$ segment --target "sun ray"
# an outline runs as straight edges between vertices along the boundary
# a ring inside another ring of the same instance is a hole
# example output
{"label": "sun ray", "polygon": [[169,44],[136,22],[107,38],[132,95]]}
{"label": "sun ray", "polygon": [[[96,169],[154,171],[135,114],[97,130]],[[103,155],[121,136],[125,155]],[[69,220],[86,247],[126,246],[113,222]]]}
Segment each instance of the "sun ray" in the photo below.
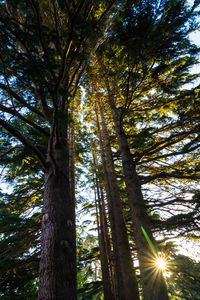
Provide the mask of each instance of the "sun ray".
{"label": "sun ray", "polygon": [[166,268],[166,259],[163,257],[158,257],[155,262],[156,267],[160,270],[164,271]]}

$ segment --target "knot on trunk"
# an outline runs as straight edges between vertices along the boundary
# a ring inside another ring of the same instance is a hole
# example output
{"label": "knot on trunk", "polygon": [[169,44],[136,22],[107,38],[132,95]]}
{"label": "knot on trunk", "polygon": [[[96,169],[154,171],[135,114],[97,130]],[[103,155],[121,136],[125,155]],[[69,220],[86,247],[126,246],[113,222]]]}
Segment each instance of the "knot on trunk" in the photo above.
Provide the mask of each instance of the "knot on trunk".
{"label": "knot on trunk", "polygon": [[47,213],[43,215],[42,220],[45,224],[48,220],[48,214]]}
{"label": "knot on trunk", "polygon": [[69,244],[67,240],[62,240],[61,239],[60,244],[63,248],[68,248],[69,246]]}
{"label": "knot on trunk", "polygon": [[67,225],[68,227],[72,227],[73,224],[71,220],[69,218],[67,221]]}

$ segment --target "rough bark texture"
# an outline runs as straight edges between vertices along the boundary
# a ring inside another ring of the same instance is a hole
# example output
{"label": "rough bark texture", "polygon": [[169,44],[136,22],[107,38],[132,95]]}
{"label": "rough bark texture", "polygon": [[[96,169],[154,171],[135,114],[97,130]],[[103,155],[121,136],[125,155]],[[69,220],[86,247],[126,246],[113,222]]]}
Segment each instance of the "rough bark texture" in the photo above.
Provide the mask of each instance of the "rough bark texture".
{"label": "rough bark texture", "polygon": [[101,122],[102,126],[102,133],[105,151],[105,155],[103,164],[105,169],[105,179],[110,202],[109,205],[109,209],[111,216],[110,220],[112,233],[114,254],[115,258],[116,270],[116,275],[118,291],[118,295],[119,299],[128,300],[139,299],[139,295],[137,283],[130,250],[126,228],[125,223],[123,216],[122,203],[121,203],[119,187],[118,187],[114,168],[114,164],[111,149],[110,143],[104,118],[103,112],[100,105]]}
{"label": "rough bark texture", "polygon": [[73,214],[72,219],[73,219],[73,223],[76,224],[75,215],[75,208],[76,204],[75,193],[75,142],[74,129],[74,125],[72,121],[69,127],[69,139],[68,137],[69,143],[69,180],[70,190],[72,205],[73,205],[72,210]]}
{"label": "rough bark texture", "polygon": [[123,167],[127,192],[134,232],[134,236],[138,255],[143,290],[143,294],[144,300],[169,300],[166,284],[164,279],[162,273],[157,271],[154,266],[155,255],[149,245],[142,231],[141,227],[143,227],[156,248],[156,244],[153,238],[150,221],[146,211],[145,205],[143,197],[139,180],[136,171],[135,165],[133,161],[129,146],[125,135],[121,126],[119,115],[112,95],[109,89],[108,82],[107,85],[109,97],[109,104],[111,108],[118,140],[121,156]]}
{"label": "rough bark texture", "polygon": [[76,250],[75,235],[74,212],[74,204],[70,194],[69,179],[68,154],[67,135],[62,134],[59,138],[59,142],[52,140],[49,149],[49,154],[48,161],[49,167],[45,175],[44,209],[43,213],[42,226],[41,251],[40,272],[39,292],[38,297],[39,300],[69,300],[67,299],[73,300],[77,299],[76,292]]}

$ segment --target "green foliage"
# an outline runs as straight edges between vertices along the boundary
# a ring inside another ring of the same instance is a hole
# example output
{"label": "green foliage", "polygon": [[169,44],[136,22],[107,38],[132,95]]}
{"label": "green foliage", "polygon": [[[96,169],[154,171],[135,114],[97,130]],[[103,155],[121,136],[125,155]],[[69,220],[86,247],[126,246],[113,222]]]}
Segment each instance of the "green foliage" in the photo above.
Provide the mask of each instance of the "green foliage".
{"label": "green foliage", "polygon": [[78,299],[81,300],[99,300],[103,299],[102,296],[103,296],[102,291],[102,282],[100,281],[95,281],[97,282],[93,282],[85,284],[83,288],[79,289]]}
{"label": "green foliage", "polygon": [[97,236],[87,235],[85,239],[80,237],[78,239],[77,251],[78,267],[77,282],[78,280],[78,299],[80,300],[89,299],[87,300],[94,299],[101,299],[102,293],[102,282],[96,277],[99,277],[99,246],[97,246]]}
{"label": "green foliage", "polygon": [[24,298],[29,299],[37,299],[37,284],[39,261],[39,246],[38,242],[39,238],[39,230],[41,225],[40,214],[35,212],[32,216],[20,216],[18,212],[19,203],[16,209],[14,203],[10,203],[9,195],[3,195],[0,201],[0,225],[1,229],[0,248],[1,261],[0,264],[1,274],[0,272],[1,291],[0,296],[4,299],[20,299]]}
{"label": "green foliage", "polygon": [[200,271],[199,262],[195,262],[190,258],[186,256],[182,255],[176,255],[175,254],[174,259],[171,263],[171,274],[168,280],[169,289],[170,295],[171,293],[170,299],[174,300],[179,299],[185,299],[183,300],[190,299],[200,299]]}
{"label": "green foliage", "polygon": [[[115,136],[111,110],[115,104],[120,121],[121,130],[126,135],[141,183],[146,205],[152,222],[152,230],[160,237],[167,238],[179,236],[199,237],[199,206],[195,200],[199,176],[199,87],[195,81],[200,74],[191,74],[191,68],[198,64],[199,47],[191,43],[188,34],[199,27],[197,17],[199,8],[197,1],[191,9],[185,1],[137,1],[133,4],[131,0],[121,3],[120,11],[113,20],[109,37],[99,48],[88,70],[88,77],[86,81],[87,97],[91,107],[99,98],[104,107],[110,135]],[[178,294],[191,299],[197,297],[199,291],[197,286],[197,294]],[[112,150],[119,148],[116,139],[112,139]],[[108,102],[109,97],[114,99],[114,105],[109,107]],[[123,177],[117,165],[117,173]],[[130,220],[126,210],[126,222]],[[122,183],[120,189],[124,192]],[[125,201],[127,195],[122,195]],[[94,124],[92,117],[90,123]]]}
{"label": "green foliage", "polygon": [[[0,237],[1,269],[0,278],[2,299],[36,299],[37,287],[42,198],[44,186],[44,167],[48,154],[48,145],[51,141],[50,135],[55,136],[54,128],[63,128],[64,123],[73,124],[75,131],[76,181],[81,186],[85,180],[93,188],[94,182],[90,151],[91,145],[90,137],[98,142],[98,130],[94,122],[96,97],[100,98],[104,106],[117,174],[124,204],[124,211],[128,228],[130,227],[129,210],[123,177],[117,141],[110,110],[107,103],[108,94],[106,90],[105,79],[109,81],[111,90],[120,116],[121,127],[127,138],[145,196],[145,202],[152,221],[153,231],[168,237],[168,234],[199,237],[199,193],[195,185],[200,176],[199,140],[200,135],[199,118],[199,86],[187,87],[195,82],[199,74],[191,74],[191,68],[197,64],[199,48],[190,42],[188,34],[199,27],[197,16],[199,12],[198,0],[192,8],[183,0],[167,0],[117,1],[111,10],[112,1],[49,1],[45,0],[33,1],[8,0],[0,3],[1,12],[0,35],[1,50],[0,55],[1,88],[0,101],[0,117],[3,128],[0,134],[1,167],[5,167],[4,180],[13,186],[12,194],[2,194],[0,202]],[[78,238],[78,277],[79,299],[102,299],[102,284],[99,269],[99,249],[96,237],[89,235]],[[187,257],[175,255],[169,286],[172,299],[199,299],[199,266]],[[83,210],[93,213],[94,205],[87,199],[79,198]],[[87,97],[83,100],[77,86],[80,82],[86,87]],[[103,183],[102,169],[100,165],[98,175]],[[79,178],[88,167],[84,179]],[[98,144],[94,149],[100,157]],[[90,61],[90,65],[82,77],[83,72]],[[95,56],[93,51],[99,45]],[[90,221],[82,225],[88,225]]]}

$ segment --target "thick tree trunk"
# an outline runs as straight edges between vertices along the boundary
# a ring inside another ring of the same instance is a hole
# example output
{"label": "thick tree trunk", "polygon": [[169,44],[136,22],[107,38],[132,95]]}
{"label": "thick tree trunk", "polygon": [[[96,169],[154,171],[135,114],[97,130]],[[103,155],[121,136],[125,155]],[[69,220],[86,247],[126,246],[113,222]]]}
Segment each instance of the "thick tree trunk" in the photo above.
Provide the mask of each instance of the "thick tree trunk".
{"label": "thick tree trunk", "polygon": [[39,288],[38,299],[41,300],[73,300],[77,299],[76,292],[76,249],[75,234],[74,211],[74,204],[71,198],[69,183],[68,150],[67,135],[63,135],[59,137],[59,143],[55,138],[50,141],[48,162],[49,166],[45,176],[44,206],[42,224],[41,251]]}
{"label": "thick tree trunk", "polygon": [[131,255],[128,239],[126,228],[123,216],[122,203],[121,203],[119,187],[118,187],[114,168],[114,164],[111,149],[110,143],[105,122],[103,113],[100,106],[102,130],[103,139],[105,148],[105,155],[107,159],[103,158],[104,162],[103,163],[105,171],[105,179],[108,183],[106,184],[109,196],[108,198],[110,201],[109,205],[109,209],[111,216],[110,220],[112,233],[114,254],[115,255],[116,273],[117,285],[118,289],[119,299],[128,300],[139,299],[139,295],[136,277],[135,272],[133,266],[133,261]]}
{"label": "thick tree trunk", "polygon": [[146,239],[142,230],[142,226],[144,228],[155,247],[157,247],[152,234],[150,220],[147,214],[143,197],[139,180],[136,171],[135,165],[133,161],[129,146],[125,135],[121,126],[119,115],[112,95],[107,84],[108,91],[109,97],[109,105],[110,105],[114,121],[120,150],[124,173],[127,192],[134,232],[134,236],[137,250],[140,268],[143,291],[144,300],[169,300],[168,296],[166,284],[161,271],[155,269],[154,261],[156,258],[155,252],[149,245]]}
{"label": "thick tree trunk", "polygon": [[75,208],[76,204],[75,193],[75,142],[74,129],[74,125],[72,121],[69,127],[69,139],[68,137],[69,143],[69,182],[71,198],[72,203],[73,207],[72,208],[73,214],[72,219],[74,224],[76,223],[75,216]]}

